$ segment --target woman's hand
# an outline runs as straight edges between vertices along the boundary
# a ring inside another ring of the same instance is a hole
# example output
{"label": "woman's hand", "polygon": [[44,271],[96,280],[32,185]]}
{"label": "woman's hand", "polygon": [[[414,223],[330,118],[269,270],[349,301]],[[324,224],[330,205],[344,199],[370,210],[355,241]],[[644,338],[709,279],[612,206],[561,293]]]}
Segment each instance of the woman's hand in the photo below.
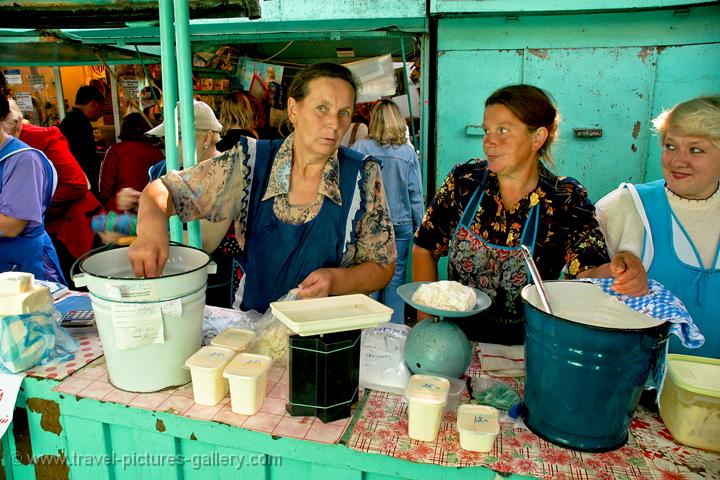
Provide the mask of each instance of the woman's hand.
{"label": "woman's hand", "polygon": [[334,269],[328,268],[321,268],[310,273],[299,285],[298,298],[302,299],[307,298],[327,297],[330,293],[334,275],[333,272]]}
{"label": "woman's hand", "polygon": [[141,192],[128,187],[127,187],[120,190],[116,195],[116,204],[118,209],[122,211],[137,211]]}
{"label": "woman's hand", "polygon": [[642,296],[648,294],[648,280],[647,273],[640,259],[636,256],[629,253],[622,252],[615,255],[611,260],[610,267],[614,281],[611,288],[618,293],[633,296]]}
{"label": "woman's hand", "polygon": [[169,254],[169,244],[167,232],[167,228],[163,228],[162,232],[158,232],[154,235],[144,235],[136,239],[129,248],[128,255],[134,274],[138,277],[146,278],[157,277],[161,275]]}
{"label": "woman's hand", "polygon": [[167,223],[168,217],[175,213],[174,205],[167,189],[160,180],[154,180],[142,193],[139,204],[137,231],[137,238],[129,248],[128,255],[134,274],[138,277],[157,277],[161,275],[169,253],[169,241]]}

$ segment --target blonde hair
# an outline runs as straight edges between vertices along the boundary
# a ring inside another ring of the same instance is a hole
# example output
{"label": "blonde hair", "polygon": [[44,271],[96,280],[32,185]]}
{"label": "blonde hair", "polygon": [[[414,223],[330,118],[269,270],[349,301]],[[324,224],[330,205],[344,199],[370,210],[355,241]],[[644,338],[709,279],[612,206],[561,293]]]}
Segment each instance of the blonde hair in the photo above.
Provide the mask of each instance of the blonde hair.
{"label": "blonde hair", "polygon": [[8,98],[9,106],[9,112],[5,119],[0,122],[2,129],[9,135],[18,138],[22,129],[23,115],[19,107],[14,99]]}
{"label": "blonde hair", "polygon": [[224,127],[225,131],[235,127],[247,130],[254,130],[255,126],[255,119],[251,103],[244,92],[233,92],[224,97],[220,109],[220,122]]}
{"label": "blonde hair", "polygon": [[659,133],[661,142],[663,142],[669,129],[672,128],[682,135],[693,136],[708,138],[716,147],[720,148],[720,95],[698,97],[681,103],[671,109],[664,111],[653,120],[654,129]]}
{"label": "blonde hair", "polygon": [[368,137],[375,140],[381,145],[389,144],[394,145],[402,145],[407,142],[406,133],[406,124],[397,105],[391,100],[384,99],[377,102],[372,108]]}

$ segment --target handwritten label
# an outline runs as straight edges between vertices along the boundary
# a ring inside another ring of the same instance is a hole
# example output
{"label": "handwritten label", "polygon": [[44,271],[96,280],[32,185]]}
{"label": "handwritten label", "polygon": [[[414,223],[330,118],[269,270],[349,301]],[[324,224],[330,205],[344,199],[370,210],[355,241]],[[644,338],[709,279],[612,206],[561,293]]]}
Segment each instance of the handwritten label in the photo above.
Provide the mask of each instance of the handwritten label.
{"label": "handwritten label", "polygon": [[24,375],[22,374],[11,374],[0,372],[0,438],[3,437],[12,420],[16,400]]}
{"label": "handwritten label", "polygon": [[106,285],[106,290],[107,294],[111,299],[130,302],[137,301],[155,301],[159,300],[159,296],[155,282],[145,281],[136,281],[136,282],[112,285],[110,284]]}
{"label": "handwritten label", "polygon": [[115,336],[115,342],[117,350],[124,350],[143,347],[152,343],[164,343],[164,331],[161,305],[157,303],[136,304],[130,303],[113,303],[111,307],[113,329]]}

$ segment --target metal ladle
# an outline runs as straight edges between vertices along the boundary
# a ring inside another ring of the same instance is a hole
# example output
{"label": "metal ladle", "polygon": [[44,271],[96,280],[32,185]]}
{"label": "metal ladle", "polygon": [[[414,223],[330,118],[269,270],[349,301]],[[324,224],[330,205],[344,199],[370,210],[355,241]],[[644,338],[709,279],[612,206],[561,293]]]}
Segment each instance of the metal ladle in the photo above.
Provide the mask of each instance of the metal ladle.
{"label": "metal ladle", "polygon": [[542,302],[545,312],[552,315],[552,310],[543,284],[538,270],[529,249],[525,244],[520,246],[522,252],[531,274],[531,276],[534,282],[538,293]]}

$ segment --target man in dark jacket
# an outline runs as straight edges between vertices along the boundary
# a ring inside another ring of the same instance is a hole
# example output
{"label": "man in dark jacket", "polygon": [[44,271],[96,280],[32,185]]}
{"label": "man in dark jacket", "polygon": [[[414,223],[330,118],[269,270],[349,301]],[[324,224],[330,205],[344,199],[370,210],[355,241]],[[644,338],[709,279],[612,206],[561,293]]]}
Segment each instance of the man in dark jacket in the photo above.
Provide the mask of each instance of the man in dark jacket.
{"label": "man in dark jacket", "polygon": [[69,144],[71,152],[80,165],[88,179],[92,191],[97,197],[100,160],[96,153],[96,144],[94,139],[92,122],[96,121],[102,116],[105,99],[103,95],[97,88],[90,86],[83,86],[76,92],[75,106],[65,117],[59,127]]}

